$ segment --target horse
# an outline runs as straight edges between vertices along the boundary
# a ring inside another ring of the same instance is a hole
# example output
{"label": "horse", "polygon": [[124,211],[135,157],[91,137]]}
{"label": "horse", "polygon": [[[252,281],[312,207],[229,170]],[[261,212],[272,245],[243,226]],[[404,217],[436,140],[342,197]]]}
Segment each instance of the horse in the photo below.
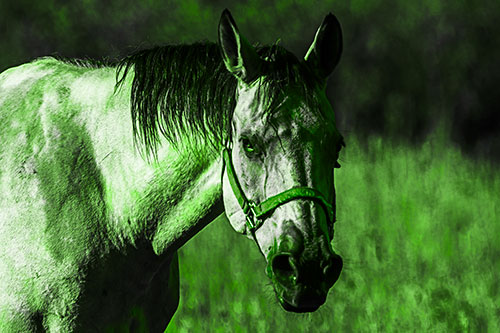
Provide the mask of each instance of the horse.
{"label": "horse", "polygon": [[7,70],[0,75],[0,302],[0,332],[75,331],[163,331],[178,307],[179,287],[178,249],[219,215],[227,218],[235,231],[255,241],[266,262],[265,270],[274,288],[277,299],[284,310],[299,313],[316,311],[323,303],[342,270],[342,259],[332,248],[335,217],[334,169],[340,167],[337,160],[344,141],[336,126],[332,106],[325,93],[327,79],[339,61],[342,48],[342,32],[337,18],[330,12],[322,22],[306,55],[300,60],[280,45],[252,46],[241,33],[227,8],[220,17],[217,43],[200,42],[189,45],[166,45],[136,52],[112,64],[46,57]]}

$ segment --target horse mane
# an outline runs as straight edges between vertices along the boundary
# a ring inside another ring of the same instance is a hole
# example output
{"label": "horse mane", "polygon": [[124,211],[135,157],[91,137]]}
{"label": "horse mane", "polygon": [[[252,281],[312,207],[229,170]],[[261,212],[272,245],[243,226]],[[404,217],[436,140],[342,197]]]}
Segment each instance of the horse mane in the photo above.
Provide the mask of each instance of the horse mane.
{"label": "horse mane", "polygon": [[80,67],[91,69],[108,68],[117,66],[118,61],[111,59],[104,58],[102,59],[95,59],[86,57],[82,58],[69,58],[56,53],[46,57],[38,58],[35,60],[48,59],[55,59],[64,63]]}
{"label": "horse mane", "polygon": [[[129,72],[133,69],[134,75],[131,90],[131,110],[134,138],[142,142],[147,153],[152,153],[155,157],[161,134],[175,146],[201,138],[217,149],[230,137],[232,116],[236,103],[237,79],[227,71],[217,43],[200,42],[189,45],[167,45],[139,51],[119,61],[117,65],[117,78],[116,89],[120,88]],[[317,81],[311,71],[291,53],[277,44],[255,48],[259,55],[266,60],[266,69],[263,74],[264,78],[258,90],[258,95],[271,111],[279,104],[279,95],[283,93],[285,86],[292,85],[298,87],[306,99],[312,95],[311,90]]]}

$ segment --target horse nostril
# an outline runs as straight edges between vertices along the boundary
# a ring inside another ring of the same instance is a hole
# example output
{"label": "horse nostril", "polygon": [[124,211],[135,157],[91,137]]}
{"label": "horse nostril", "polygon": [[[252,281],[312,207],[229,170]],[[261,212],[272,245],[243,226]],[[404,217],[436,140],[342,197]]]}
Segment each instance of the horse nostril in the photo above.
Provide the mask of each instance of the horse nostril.
{"label": "horse nostril", "polygon": [[279,254],[274,257],[272,261],[272,269],[274,274],[276,278],[281,284],[286,285],[294,285],[297,279],[298,274],[294,258],[289,254]]}
{"label": "horse nostril", "polygon": [[330,263],[323,269],[323,274],[324,274],[328,289],[333,286],[334,283],[336,282],[340,275],[341,269],[342,271],[343,263],[341,257],[337,255],[335,255],[332,259]]}

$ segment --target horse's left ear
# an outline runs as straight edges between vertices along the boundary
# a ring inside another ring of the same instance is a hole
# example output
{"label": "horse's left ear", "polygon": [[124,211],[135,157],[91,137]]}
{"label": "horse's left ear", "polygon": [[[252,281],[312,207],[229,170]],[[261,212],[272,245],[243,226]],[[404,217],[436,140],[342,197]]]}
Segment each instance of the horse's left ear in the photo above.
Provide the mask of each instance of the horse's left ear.
{"label": "horse's left ear", "polygon": [[340,24],[337,18],[330,12],[325,18],[316,33],[314,40],[304,58],[305,62],[317,73],[320,78],[325,79],[331,74],[338,63],[342,52],[342,33]]}
{"label": "horse's left ear", "polygon": [[218,37],[224,63],[229,71],[239,79],[246,83],[249,83],[259,76],[260,65],[262,61],[253,47],[239,32],[235,22],[230,13],[226,8],[222,14],[220,19],[218,31]]}

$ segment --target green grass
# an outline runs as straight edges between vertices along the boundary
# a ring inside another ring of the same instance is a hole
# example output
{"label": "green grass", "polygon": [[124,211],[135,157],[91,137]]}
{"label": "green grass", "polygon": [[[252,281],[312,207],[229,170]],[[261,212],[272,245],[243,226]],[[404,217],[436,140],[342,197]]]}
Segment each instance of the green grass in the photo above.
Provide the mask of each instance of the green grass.
{"label": "green grass", "polygon": [[264,273],[264,260],[253,243],[233,231],[226,220],[215,221],[180,250],[181,288],[181,304],[167,331],[260,331],[318,332],[411,331],[500,331],[500,172],[487,163],[473,162],[437,136],[420,147],[399,146],[375,137],[364,149],[354,138],[347,138],[348,146],[341,157],[342,168],[336,172],[338,216],[334,247],[343,256],[345,265],[340,279],[331,291],[326,304],[315,313],[302,315],[287,313],[280,308]]}

